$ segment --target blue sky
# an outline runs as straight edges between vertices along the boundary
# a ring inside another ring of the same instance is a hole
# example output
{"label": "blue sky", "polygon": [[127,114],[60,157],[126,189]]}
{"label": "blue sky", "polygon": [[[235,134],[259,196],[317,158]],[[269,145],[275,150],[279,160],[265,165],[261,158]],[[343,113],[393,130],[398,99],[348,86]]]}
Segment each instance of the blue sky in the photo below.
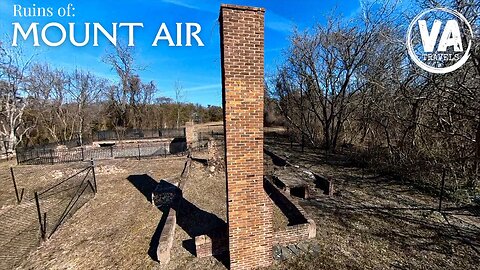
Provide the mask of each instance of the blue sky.
{"label": "blue sky", "polygon": [[[0,28],[2,33],[7,35],[6,40],[11,42],[13,30],[12,22],[20,22],[25,29],[33,22],[38,22],[41,26],[50,22],[57,22],[66,26],[72,21],[80,28],[87,22],[99,22],[107,29],[111,28],[111,23],[132,22],[142,22],[145,28],[135,30],[135,47],[137,64],[146,68],[138,73],[144,81],[154,80],[159,90],[158,96],[174,97],[174,82],[179,81],[184,89],[184,101],[203,104],[221,105],[221,75],[218,15],[221,1],[167,0],[142,0],[118,1],[106,0],[101,1],[59,0],[26,1],[16,0],[0,0]],[[348,17],[358,12],[361,4],[358,0],[349,1],[331,0],[324,1],[312,0],[295,2],[283,0],[275,1],[231,0],[226,3],[266,7],[265,29],[265,70],[267,75],[272,74],[282,61],[282,51],[288,47],[288,40],[293,27],[304,29],[312,26],[316,23],[323,23],[326,15],[331,14],[333,10],[340,16]],[[35,59],[41,62],[47,62],[55,67],[71,70],[77,68],[87,70],[113,81],[117,79],[115,74],[108,65],[100,60],[111,48],[106,39],[100,39],[100,47],[94,47],[90,44],[84,47],[75,47],[67,42],[58,47],[50,47],[43,45],[34,49],[31,38],[26,41],[19,41],[25,52],[38,54]],[[171,35],[175,38],[175,23],[180,22],[184,23],[191,22],[199,23],[202,27],[200,35],[205,47],[169,47],[166,41],[160,42],[156,48],[151,45],[162,22],[167,24]],[[17,4],[23,7],[52,7],[55,11],[61,7],[66,7],[68,3],[73,4],[75,17],[14,17],[13,6]],[[118,31],[119,40],[127,40],[127,29]]]}

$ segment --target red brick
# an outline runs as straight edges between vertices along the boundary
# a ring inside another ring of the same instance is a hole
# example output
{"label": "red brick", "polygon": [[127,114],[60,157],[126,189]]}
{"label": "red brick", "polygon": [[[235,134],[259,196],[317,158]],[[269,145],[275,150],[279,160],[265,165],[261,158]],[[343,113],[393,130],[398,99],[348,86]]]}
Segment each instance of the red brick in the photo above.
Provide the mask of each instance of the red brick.
{"label": "red brick", "polygon": [[220,13],[222,52],[222,65],[226,147],[227,192],[230,265],[230,269],[251,269],[271,265],[273,232],[272,225],[272,209],[267,196],[263,188],[263,121],[264,75],[264,9],[231,5],[222,5]]}

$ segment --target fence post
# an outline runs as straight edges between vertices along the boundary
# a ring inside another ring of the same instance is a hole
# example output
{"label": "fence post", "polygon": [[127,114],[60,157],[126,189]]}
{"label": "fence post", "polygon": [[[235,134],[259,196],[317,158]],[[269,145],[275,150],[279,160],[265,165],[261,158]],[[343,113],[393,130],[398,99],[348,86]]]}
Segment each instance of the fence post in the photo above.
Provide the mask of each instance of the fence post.
{"label": "fence post", "polygon": [[51,149],[50,150],[50,156],[52,166],[54,163],[53,151],[55,150]]}
{"label": "fence post", "polygon": [[442,210],[442,205],[444,190],[445,184],[446,170],[444,167],[443,170],[442,175],[441,188],[439,201],[439,205],[438,210],[440,213]]}
{"label": "fence post", "polygon": [[113,157],[113,146],[110,146],[110,153],[112,159]]}
{"label": "fence post", "polygon": [[91,166],[92,170],[93,179],[95,191],[96,194],[97,192],[96,176],[95,173],[95,164],[93,158],[92,158],[90,162],[91,162]]}
{"label": "fence post", "polygon": [[141,152],[139,143],[137,144],[138,150],[138,160],[140,160],[141,156]]}
{"label": "fence post", "polygon": [[166,159],[167,155],[166,142],[165,144],[164,142],[164,156]]}
{"label": "fence post", "polygon": [[38,217],[40,228],[41,236],[42,240],[45,240],[46,230],[44,227],[44,223],[42,222],[42,218],[39,201],[38,193],[35,190],[34,194],[36,205]]}
{"label": "fence post", "polygon": [[14,173],[13,167],[10,167],[11,175],[15,191],[17,202],[18,205],[21,201],[23,197],[23,190],[22,188],[22,193],[20,197],[18,191],[15,178]]}
{"label": "fence post", "polygon": [[82,146],[81,149],[81,160],[84,161],[84,150]]}
{"label": "fence post", "polygon": [[43,223],[44,237],[46,240],[46,236],[47,220],[47,214],[48,213],[44,212],[43,219]]}

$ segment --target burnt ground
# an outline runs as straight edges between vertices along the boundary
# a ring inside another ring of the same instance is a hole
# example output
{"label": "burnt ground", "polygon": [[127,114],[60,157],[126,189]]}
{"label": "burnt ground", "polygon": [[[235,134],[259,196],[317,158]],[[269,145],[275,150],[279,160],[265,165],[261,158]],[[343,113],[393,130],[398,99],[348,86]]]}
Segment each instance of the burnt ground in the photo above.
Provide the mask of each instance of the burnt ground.
{"label": "burnt ground", "polygon": [[444,212],[438,212],[438,197],[426,194],[410,182],[403,182],[393,177],[354,167],[346,156],[339,154],[330,154],[326,160],[323,151],[307,149],[302,153],[299,146],[291,148],[289,143],[283,144],[276,139],[267,141],[267,145],[278,154],[285,156],[295,165],[334,178],[334,196],[327,196],[317,189],[314,182],[309,183],[315,197],[309,200],[299,200],[300,205],[313,217],[317,226],[317,235],[313,242],[320,248],[317,255],[307,254],[274,265],[270,269],[477,269],[480,256],[480,206],[458,205],[450,201],[444,202]]}
{"label": "burnt ground", "polygon": [[[435,211],[439,198],[423,193],[410,184],[388,176],[362,170],[348,163],[348,159],[341,155],[330,155],[327,161],[321,151],[309,150],[302,154],[298,147],[291,149],[289,144],[282,144],[280,140],[267,140],[266,143],[278,154],[287,156],[292,163],[315,172],[333,177],[335,188],[334,196],[326,196],[316,187],[315,182],[309,183],[314,198],[307,200],[299,199],[299,203],[313,218],[317,225],[317,237],[311,241],[319,248],[319,253],[302,255],[283,262],[277,262],[269,269],[477,269],[480,257],[480,222],[478,208],[465,208],[446,201],[446,210],[442,213]],[[51,239],[37,247],[38,235],[38,224],[30,195],[33,189],[41,189],[86,165],[76,163],[56,165],[15,167],[20,188],[25,187],[24,201],[17,207],[8,170],[10,163],[1,163],[0,218],[1,231],[0,240],[0,269],[115,269],[159,269],[152,253],[161,225],[162,213],[150,203],[149,190],[162,179],[176,183],[184,165],[185,158],[172,159],[132,160],[105,160],[97,163],[97,173],[98,193],[61,226]],[[192,163],[192,170],[183,192],[186,203],[185,211],[179,213],[170,264],[162,269],[225,269],[225,258],[194,258],[191,238],[200,234],[208,234],[211,228],[222,224],[226,217],[225,196],[225,175],[220,171],[210,172],[202,164]],[[276,230],[286,225],[277,208],[275,212]],[[15,250],[4,249],[13,246]]]}

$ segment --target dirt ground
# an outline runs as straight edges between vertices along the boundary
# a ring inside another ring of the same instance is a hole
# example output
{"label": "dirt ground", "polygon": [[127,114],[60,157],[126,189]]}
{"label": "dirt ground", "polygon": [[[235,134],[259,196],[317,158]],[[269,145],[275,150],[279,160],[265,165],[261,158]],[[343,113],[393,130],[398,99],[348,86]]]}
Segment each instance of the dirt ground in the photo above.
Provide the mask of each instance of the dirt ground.
{"label": "dirt ground", "polygon": [[[174,243],[171,254],[171,262],[166,266],[160,266],[155,260],[158,235],[163,227],[161,223],[162,212],[151,204],[151,192],[157,182],[163,179],[172,183],[178,183],[186,158],[169,159],[133,160],[115,160],[97,161],[96,168],[98,194],[70,217],[51,238],[39,246],[39,229],[35,206],[30,195],[25,195],[24,200],[19,206],[15,205],[13,187],[2,192],[2,221],[6,215],[7,209],[29,210],[21,216],[28,221],[28,237],[21,235],[21,241],[14,245],[11,253],[22,251],[21,256],[13,256],[2,263],[0,269],[43,269],[220,269],[226,269],[227,258],[207,258],[199,259],[194,256],[194,236],[206,234],[219,226],[226,226],[226,186],[224,173],[216,171],[212,173],[202,164],[193,162],[183,193],[182,211],[177,211],[177,224]],[[44,188],[84,167],[81,162],[60,165],[15,167],[16,175],[20,186],[26,187],[26,193]],[[6,223],[4,229],[13,235],[19,234],[17,229]],[[12,246],[11,241],[6,241],[5,246]],[[7,257],[8,253],[0,256]]]}
{"label": "dirt ground", "polygon": [[[161,216],[161,212],[157,210],[133,183],[137,177],[158,180],[163,179],[173,179],[179,176],[183,168],[184,158],[180,159],[134,160],[111,160],[98,162],[96,168],[98,193],[63,224],[60,228],[51,238],[22,259],[17,269],[152,269],[157,265],[148,254],[149,246]],[[72,163],[60,165],[36,167],[37,170],[54,176],[56,171],[62,167],[64,171],[68,171],[72,166],[77,166]],[[36,179],[40,177],[32,177],[32,183]],[[4,269],[13,269],[12,265]]]}
{"label": "dirt ground", "polygon": [[[333,178],[335,191],[333,196],[326,196],[317,190],[311,200],[299,200],[301,206],[314,218],[317,226],[317,236],[314,241],[320,248],[320,254],[316,256],[308,254],[276,264],[269,269],[477,269],[480,256],[480,206],[459,206],[451,202],[444,202],[444,213],[437,212],[438,198],[424,194],[411,185],[392,178],[367,171],[351,166],[344,155],[329,155],[326,163],[324,153],[307,149],[303,154],[299,147],[290,148],[289,144],[281,144],[277,139],[266,144],[278,154],[285,156],[294,164]],[[315,190],[315,184],[311,182],[311,189]]]}
{"label": "dirt ground", "polygon": [[[192,240],[196,235],[208,234],[211,228],[222,228],[226,219],[225,192],[225,175],[218,171],[211,173],[202,164],[193,163],[189,178],[183,191],[184,199],[182,210],[177,213],[177,224],[170,264],[161,267],[154,259],[156,237],[161,229],[162,212],[151,204],[149,191],[155,183],[163,179],[173,183],[178,182],[186,158],[144,160],[108,160],[96,162],[98,193],[61,226],[52,238],[38,246],[38,222],[31,194],[34,189],[41,189],[85,166],[77,163],[57,165],[15,167],[19,188],[25,188],[24,202],[17,206],[8,169],[14,163],[0,163],[0,177],[2,188],[0,192],[0,269],[226,269],[227,259],[220,257],[195,259]],[[327,163],[322,152],[311,150],[301,153],[299,148],[290,149],[290,145],[277,140],[266,140],[267,145],[278,154],[285,155],[293,163],[315,172],[333,177],[335,189],[334,196],[323,195],[314,182],[309,183],[313,197],[308,200],[299,199],[299,203],[314,219],[317,225],[317,236],[313,241],[320,249],[319,255],[308,254],[272,265],[269,269],[477,269],[480,256],[480,220],[478,207],[459,207],[448,201],[442,214],[435,210],[439,199],[422,193],[406,183],[381,175],[350,166],[342,155],[330,156]],[[24,241],[24,246],[16,247],[14,256],[4,248]],[[15,223],[20,215],[30,217],[20,224]],[[276,219],[283,226],[277,210]]]}
{"label": "dirt ground", "polygon": [[[212,232],[212,228],[219,230],[224,229],[226,232],[226,181],[224,172],[216,170],[213,174],[205,167],[202,164],[193,162],[188,180],[183,193],[185,200],[193,204],[183,204],[184,209],[179,213],[177,210],[177,225],[174,244],[171,254],[172,255],[170,264],[165,269],[225,269],[229,259],[224,256],[220,256],[208,258],[195,258],[192,251],[194,248],[192,240],[194,236],[206,234],[207,235]],[[274,215],[273,219],[274,229],[279,230],[287,226],[288,221],[281,211],[278,207],[274,207]]]}
{"label": "dirt ground", "polygon": [[[40,241],[39,224],[33,192],[38,191],[50,186],[55,182],[67,175],[86,167],[88,163],[69,164],[68,168],[64,165],[47,166],[41,168],[34,166],[14,166],[15,162],[10,161],[0,163],[0,183],[2,187],[0,190],[0,228],[3,228],[0,232],[0,269],[10,269],[19,263],[34,249],[38,246]],[[13,166],[21,204],[17,204],[16,198],[10,171],[10,166]],[[64,203],[56,198],[51,198],[43,204],[45,210]],[[48,216],[50,220],[54,216]],[[49,224],[51,228],[53,224]],[[61,212],[56,214],[61,215]]]}

